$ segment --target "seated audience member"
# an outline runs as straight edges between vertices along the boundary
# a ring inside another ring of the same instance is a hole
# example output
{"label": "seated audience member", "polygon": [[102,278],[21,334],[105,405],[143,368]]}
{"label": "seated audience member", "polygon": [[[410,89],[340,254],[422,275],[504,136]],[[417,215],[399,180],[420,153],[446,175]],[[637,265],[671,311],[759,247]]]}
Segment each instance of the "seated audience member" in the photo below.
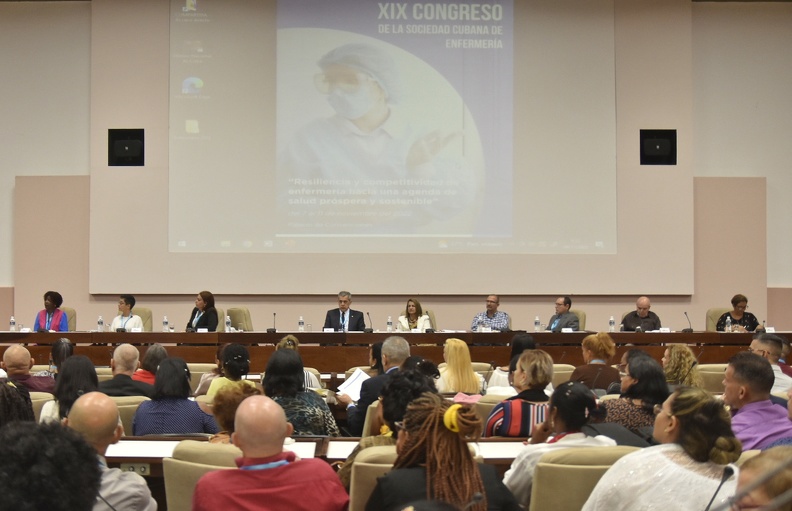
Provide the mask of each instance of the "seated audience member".
{"label": "seated audience member", "polygon": [[338,471],[338,475],[345,487],[349,489],[351,481],[351,473],[355,458],[360,451],[368,447],[386,445],[396,445],[399,431],[395,424],[402,421],[408,405],[412,401],[427,392],[436,392],[433,380],[427,377],[419,371],[407,369],[395,374],[383,387],[377,412],[379,422],[387,426],[387,432],[376,435],[363,437]]}
{"label": "seated audience member", "polygon": [[498,310],[499,304],[499,295],[488,295],[486,299],[486,310],[475,315],[471,324],[471,331],[476,332],[481,331],[483,327],[489,328],[493,331],[509,331],[510,318],[508,314]]}
{"label": "seated audience member", "polygon": [[339,430],[334,418],[327,404],[319,394],[311,390],[306,390],[304,386],[304,370],[301,358],[297,352],[292,350],[277,350],[270,358],[266,367],[263,383],[265,395],[271,398],[283,408],[288,422],[292,424],[295,436],[339,436]]}
{"label": "seated audience member", "polygon": [[360,399],[354,404],[349,396],[341,393],[336,396],[339,403],[347,407],[348,427],[352,436],[362,436],[362,432],[366,414],[369,405],[377,400],[384,385],[392,375],[398,372],[400,366],[410,355],[410,346],[403,337],[391,336],[383,341],[381,350],[384,373],[366,380],[361,384]]}
{"label": "seated audience member", "polygon": [[141,402],[133,418],[133,435],[138,436],[157,434],[172,434],[217,433],[219,429],[213,417],[201,410],[198,403],[189,399],[191,390],[190,385],[190,372],[183,359],[174,357],[164,359],[159,365],[152,400]]}
{"label": "seated audience member", "polygon": [[589,388],[578,382],[569,381],[558,386],[550,399],[548,419],[536,428],[528,444],[523,447],[515,458],[510,468],[505,474],[503,482],[512,492],[523,508],[527,509],[530,502],[534,470],[541,456],[550,451],[568,448],[610,446],[615,446],[617,442],[604,436],[589,437],[581,431],[591,416],[597,414],[597,403],[594,395]]}
{"label": "seated audience member", "polygon": [[109,468],[104,457],[109,445],[117,443],[123,434],[123,427],[119,422],[118,408],[111,398],[99,392],[90,392],[76,400],[68,417],[64,422],[66,426],[80,433],[94,450],[101,473],[101,481],[94,510],[102,509],[153,511],[157,510],[157,503],[152,496],[145,479],[134,472],[124,471],[118,468]]}
{"label": "seated audience member", "polygon": [[637,433],[642,428],[651,427],[654,423],[654,406],[662,403],[667,399],[669,392],[664,373],[662,368],[658,362],[647,356],[635,356],[629,361],[621,378],[621,395],[619,399],[606,400],[602,402],[602,407],[606,413],[603,422],[617,423]]}
{"label": "seated audience member", "polygon": [[4,426],[13,422],[22,421],[31,422],[35,421],[35,417],[29,397],[25,399],[24,395],[19,392],[14,384],[10,382],[0,382],[0,430]]}
{"label": "seated audience member", "polygon": [[716,331],[725,331],[727,318],[730,318],[731,326],[730,332],[751,332],[764,329],[760,324],[757,318],[751,313],[746,311],[748,298],[741,294],[737,294],[730,300],[733,307],[733,311],[725,312],[719,319],[716,324]]}
{"label": "seated audience member", "polygon": [[[792,446],[792,435],[776,440],[764,448],[766,449],[771,448],[779,446]],[[788,416],[791,422],[792,420],[792,389],[791,387],[787,394],[787,402]]]}
{"label": "seated audience member", "polygon": [[414,371],[423,376],[427,379],[433,391],[436,391],[436,382],[440,375],[438,367],[430,360],[420,356],[410,356],[400,365],[400,371]]}
{"label": "seated audience member", "polygon": [[551,357],[545,352],[541,350],[527,350],[520,355],[516,364],[513,384],[518,394],[496,405],[487,420],[483,436],[524,437],[530,437],[537,426],[545,421],[546,417],[548,397],[544,391],[553,376],[553,362]]}
{"label": "seated audience member", "polygon": [[405,312],[397,318],[397,331],[402,332],[408,332],[415,330],[422,332],[432,328],[431,322],[429,316],[423,312],[422,306],[418,300],[414,298],[410,298],[407,302]]}
{"label": "seated audience member", "polygon": [[455,393],[462,392],[470,394],[482,393],[485,386],[483,377],[473,370],[469,349],[466,343],[460,339],[452,338],[446,341],[443,354],[447,366],[440,368],[440,378],[435,382],[439,393]]}
{"label": "seated audience member", "polygon": [[63,299],[59,292],[52,291],[47,291],[44,295],[44,309],[38,313],[34,322],[33,332],[43,331],[65,332],[69,330],[68,325],[68,317],[60,308],[63,302]]}
{"label": "seated audience member", "polygon": [[16,385],[25,387],[28,391],[53,393],[55,384],[55,380],[47,376],[35,376],[31,375],[30,371],[34,364],[34,360],[27,349],[21,345],[17,344],[8,347],[4,352],[1,366],[6,371],[8,380],[13,381]]}
{"label": "seated audience member", "polygon": [[0,429],[0,487],[2,491],[2,508],[7,509],[61,511],[91,511],[94,507],[100,485],[100,469],[95,452],[78,433],[55,423],[38,424],[23,422],[15,422]]}
{"label": "seated audience member", "polygon": [[212,407],[214,417],[221,431],[209,439],[209,443],[220,443],[231,444],[231,435],[234,433],[234,422],[236,411],[243,400],[254,395],[262,395],[262,391],[255,387],[251,387],[247,385],[235,385],[222,388],[215,394]]}
{"label": "seated audience member", "polygon": [[[293,335],[289,334],[281,339],[276,346],[276,350],[283,349],[290,349],[299,353],[299,340]],[[304,369],[304,384],[305,388],[311,388],[316,389],[321,388],[320,382],[314,374],[306,369]]]}
{"label": "seated audience member", "polygon": [[[623,353],[620,360],[618,367],[620,374],[625,373],[628,364],[631,359],[635,357],[651,357],[648,353],[640,349],[633,348]],[[611,384],[608,388],[608,394],[621,394],[621,381],[618,383]]]}
{"label": "seated audience member", "polygon": [[217,310],[215,307],[215,300],[213,294],[208,291],[200,291],[196,297],[195,306],[187,323],[186,332],[195,331],[206,328],[208,332],[216,332],[219,320]]}
{"label": "seated audience member", "polygon": [[616,350],[615,344],[610,336],[605,332],[585,336],[582,342],[582,355],[586,365],[577,367],[570,377],[570,381],[578,381],[593,389],[608,389],[610,385],[620,381],[619,370],[607,364],[615,354]]}
{"label": "seated audience member", "polygon": [[[759,509],[773,509],[779,511],[792,511],[792,503],[787,503],[778,507],[770,505],[773,500],[792,489],[792,465],[788,464],[792,456],[792,446],[786,446],[769,449],[745,461],[740,468],[737,489],[734,499],[735,505],[732,509],[738,510]],[[751,489],[747,488],[757,479],[773,472],[775,469],[780,471],[758,486]],[[785,464],[784,468],[780,467]]]}
{"label": "seated audience member", "polygon": [[210,386],[212,381],[218,377],[222,376],[222,353],[228,343],[217,346],[215,363],[216,367],[202,374],[193,396],[198,397],[196,396],[206,395]]}
{"label": "seated audience member", "polygon": [[111,331],[114,332],[121,330],[129,332],[139,328],[139,331],[143,331],[143,322],[139,315],[132,314],[132,309],[136,302],[134,296],[130,295],[121,295],[119,299],[118,308],[119,314],[112,319],[111,327]]}
{"label": "seated audience member", "polygon": [[692,351],[687,345],[681,344],[669,344],[665,351],[661,361],[666,377],[666,381],[671,385],[678,385],[691,386],[701,388],[703,387],[703,381],[697,366],[698,362]]}
{"label": "seated audience member", "polygon": [[[724,475],[725,466],[736,461],[741,455],[741,444],[731,431],[729,414],[722,402],[700,388],[680,387],[661,405],[656,406],[657,414],[654,425],[654,436],[662,445],[648,447],[624,456],[609,469],[596,486],[583,509],[587,511],[627,511],[653,509],[661,502],[673,509],[683,511],[698,511],[706,508],[714,494],[717,503],[726,502],[734,492],[737,477],[728,477],[722,487],[718,489]],[[736,467],[731,466],[732,474],[736,473]]]}
{"label": "seated audience member", "polygon": [[151,397],[154,390],[153,386],[147,383],[133,380],[132,377],[140,365],[139,358],[139,352],[137,348],[129,344],[122,344],[115,348],[110,364],[113,376],[112,379],[103,381],[99,383],[99,391],[111,396],[142,396]]}
{"label": "seated audience member", "polygon": [[558,297],[555,302],[555,314],[551,317],[546,329],[555,332],[561,332],[565,327],[575,331],[579,330],[579,319],[576,314],[570,312],[572,302],[570,296],[565,296],[561,297]]}
{"label": "seated audience member", "polygon": [[375,376],[383,374],[385,372],[382,361],[382,342],[378,342],[370,345],[369,356],[369,365],[370,367],[369,376]]}
{"label": "seated audience member", "polygon": [[46,376],[57,379],[58,371],[66,359],[73,355],[74,351],[74,346],[68,338],[60,338],[52,345],[49,363],[50,365],[49,369],[35,373],[34,376]]}
{"label": "seated audience member", "polygon": [[342,291],[338,293],[338,308],[327,311],[325,322],[323,327],[324,329],[331,328],[335,331],[363,331],[365,328],[365,321],[362,312],[350,309],[352,298],[351,294],[347,291]]}
{"label": "seated audience member", "polygon": [[208,398],[213,398],[216,392],[220,389],[228,385],[248,385],[256,388],[255,382],[243,378],[248,374],[250,367],[250,359],[247,347],[234,343],[226,345],[222,352],[222,373],[224,374],[213,379],[206,394]]}
{"label": "seated audience member", "polygon": [[[536,345],[531,335],[526,333],[520,333],[513,336],[510,344],[510,350],[509,361],[511,362],[515,356],[519,357],[523,351],[536,349]],[[487,384],[487,388],[498,387],[511,387],[509,379],[510,365],[505,366],[494,368]]]}
{"label": "seated audience member", "polygon": [[724,389],[723,402],[731,407],[733,414],[731,425],[736,436],[742,443],[744,450],[761,449],[778,440],[792,436],[792,423],[783,407],[773,404],[769,396],[775,379],[770,363],[759,355],[746,352],[740,352],[730,358],[723,380]]}
{"label": "seated audience member", "polygon": [[[396,426],[400,428],[397,446],[398,455],[390,472],[379,479],[366,505],[366,511],[399,509],[408,502],[429,498],[444,501],[459,507],[477,510],[518,510],[519,506],[512,495],[499,480],[494,466],[476,463],[466,441],[479,439],[482,429],[481,418],[467,405],[454,404],[433,393],[426,393],[408,404],[402,423]],[[476,494],[484,495],[484,499],[469,505]]]}
{"label": "seated audience member", "polygon": [[98,390],[98,379],[94,365],[88,357],[80,355],[75,355],[66,360],[61,367],[54,391],[55,400],[49,401],[43,405],[40,415],[39,422],[59,422],[64,418],[68,417],[70,410],[77,399],[83,395]]}
{"label": "seated audience member", "polygon": [[148,347],[138,370],[132,375],[132,379],[136,381],[141,381],[154,386],[157,369],[162,361],[168,357],[167,351],[161,344],[155,343]]}
{"label": "seated audience member", "polygon": [[660,318],[653,312],[649,310],[651,306],[649,298],[645,296],[641,296],[636,303],[636,310],[629,313],[622,319],[621,328],[624,331],[641,331],[645,332],[659,330],[661,326]]}
{"label": "seated audience member", "polygon": [[783,342],[781,338],[774,334],[762,333],[754,336],[750,346],[749,351],[763,357],[770,362],[774,375],[774,383],[770,393],[782,393],[792,388],[792,377],[785,374],[779,364],[779,361],[783,347]]}
{"label": "seated audience member", "polygon": [[[214,511],[225,509],[240,511],[259,510],[263,508],[314,511],[340,511],[348,509],[349,497],[329,464],[317,458],[300,459],[292,452],[284,450],[284,440],[291,435],[293,430],[280,406],[266,396],[251,396],[240,403],[235,420],[235,430],[232,436],[233,443],[242,450],[244,456],[236,460],[240,470],[220,470],[208,473],[199,480],[193,498],[193,511]],[[295,494],[295,489],[304,492],[309,493]]]}

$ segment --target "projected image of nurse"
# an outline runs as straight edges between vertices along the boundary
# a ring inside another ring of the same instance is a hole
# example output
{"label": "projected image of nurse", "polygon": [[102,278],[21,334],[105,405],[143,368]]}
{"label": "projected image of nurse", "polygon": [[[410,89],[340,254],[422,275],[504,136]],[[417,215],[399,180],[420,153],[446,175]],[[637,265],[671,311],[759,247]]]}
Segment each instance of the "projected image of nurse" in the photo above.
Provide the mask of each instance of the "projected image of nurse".
{"label": "projected image of nurse", "polygon": [[431,102],[431,96],[424,91],[411,95],[407,92],[421,86],[420,82],[405,83],[405,79],[420,79],[420,73],[403,74],[392,55],[382,47],[364,42],[354,42],[341,45],[324,54],[317,62],[319,70],[313,78],[315,86],[335,114],[319,117],[297,130],[281,155],[280,176],[289,178],[293,218],[310,214],[322,204],[322,227],[342,227],[341,231],[417,232],[424,226],[434,226],[429,230],[438,233],[470,230],[469,211],[476,186],[473,173],[464,153],[464,138],[460,120],[465,116],[462,101],[442,116],[417,117],[416,112],[424,111],[420,101]]}

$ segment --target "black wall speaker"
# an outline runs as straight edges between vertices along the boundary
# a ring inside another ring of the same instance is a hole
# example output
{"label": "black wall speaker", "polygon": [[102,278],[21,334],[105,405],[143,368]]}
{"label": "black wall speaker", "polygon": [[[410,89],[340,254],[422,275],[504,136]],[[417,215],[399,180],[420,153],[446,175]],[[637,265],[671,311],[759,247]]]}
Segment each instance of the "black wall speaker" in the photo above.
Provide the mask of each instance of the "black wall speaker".
{"label": "black wall speaker", "polygon": [[108,166],[144,166],[145,161],[144,140],[144,129],[108,129]]}
{"label": "black wall speaker", "polygon": [[676,130],[641,130],[640,131],[640,165],[677,165],[677,134]]}

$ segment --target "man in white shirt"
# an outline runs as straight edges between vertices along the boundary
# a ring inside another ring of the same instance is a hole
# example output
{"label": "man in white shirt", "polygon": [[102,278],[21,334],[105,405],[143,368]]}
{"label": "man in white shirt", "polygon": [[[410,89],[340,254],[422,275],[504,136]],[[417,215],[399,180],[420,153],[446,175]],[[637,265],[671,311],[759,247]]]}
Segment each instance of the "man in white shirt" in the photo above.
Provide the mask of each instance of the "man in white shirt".
{"label": "man in white shirt", "polygon": [[786,393],[792,386],[792,378],[784,373],[779,365],[779,360],[782,352],[783,342],[781,338],[774,334],[766,333],[762,333],[754,336],[748,351],[761,356],[769,361],[773,370],[775,377],[774,384],[771,390],[771,394]]}

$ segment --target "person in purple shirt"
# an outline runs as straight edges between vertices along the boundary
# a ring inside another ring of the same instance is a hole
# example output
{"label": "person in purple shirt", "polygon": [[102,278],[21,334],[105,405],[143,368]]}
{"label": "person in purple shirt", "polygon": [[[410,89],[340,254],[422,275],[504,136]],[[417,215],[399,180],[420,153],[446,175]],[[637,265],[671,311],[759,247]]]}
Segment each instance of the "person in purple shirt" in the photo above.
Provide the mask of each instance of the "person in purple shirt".
{"label": "person in purple shirt", "polygon": [[771,401],[770,396],[775,377],[769,361],[758,355],[748,352],[740,352],[730,358],[723,381],[724,389],[723,400],[733,410],[732,429],[738,439],[742,442],[744,450],[761,449],[777,440],[792,436],[792,421],[788,418],[787,410]]}

